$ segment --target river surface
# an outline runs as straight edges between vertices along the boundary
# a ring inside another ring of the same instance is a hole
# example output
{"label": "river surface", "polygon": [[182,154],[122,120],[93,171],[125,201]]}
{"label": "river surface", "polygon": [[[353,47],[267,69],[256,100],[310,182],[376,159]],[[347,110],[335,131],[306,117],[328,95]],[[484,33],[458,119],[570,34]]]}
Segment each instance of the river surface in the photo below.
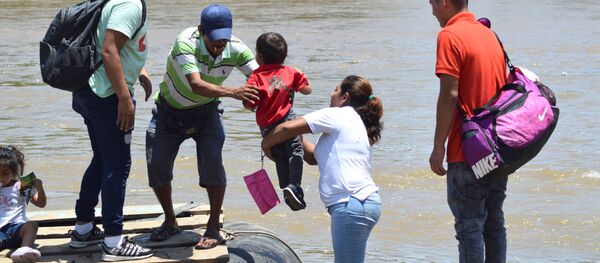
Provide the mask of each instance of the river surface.
{"label": "river surface", "polygon": [[[446,203],[445,179],[434,175],[429,169],[428,158],[432,147],[435,107],[439,85],[434,73],[436,36],[440,29],[427,0],[318,1],[263,0],[259,1],[222,1],[232,9],[234,16],[234,34],[254,50],[255,40],[261,33],[272,31],[282,33],[289,45],[287,64],[301,68],[310,79],[314,92],[308,96],[297,95],[295,109],[301,115],[328,106],[330,93],[344,76],[354,74],[369,78],[385,107],[384,128],[381,143],[374,147],[373,178],[380,187],[383,200],[383,213],[368,242],[367,262],[456,262],[458,257],[452,217]],[[508,233],[508,262],[600,262],[600,166],[598,162],[600,147],[598,117],[600,113],[600,7],[597,0],[560,1],[510,0],[471,1],[471,9],[476,15],[490,18],[494,29],[502,39],[514,64],[524,66],[537,73],[556,93],[561,114],[557,129],[541,153],[511,177],[504,208]],[[0,0],[0,144],[17,144],[23,147],[27,157],[26,171],[33,171],[44,180],[49,199],[46,210],[73,208],[76,199],[81,176],[91,158],[91,150],[82,118],[71,110],[70,93],[50,88],[39,79],[38,45],[57,10],[75,2],[60,0]],[[280,205],[262,217],[245,187],[242,177],[260,168],[260,138],[253,114],[243,109],[238,101],[224,98],[227,138],[223,154],[229,182],[224,207],[226,221],[245,221],[267,227],[280,235],[292,245],[305,262],[331,262],[333,258],[328,215],[318,196],[318,170],[305,165],[304,185],[308,207],[302,212],[293,212],[285,205]],[[165,69],[166,56],[177,34],[184,28],[198,25],[200,10],[210,2],[185,0],[162,1],[150,0],[148,4],[148,36],[149,54],[147,65],[156,91]],[[128,184],[126,205],[157,204],[147,182],[144,149],[145,130],[150,119],[152,103],[143,101],[142,90],[138,85],[136,96],[138,103],[132,150],[133,166]],[[182,145],[175,167],[174,202],[197,201],[208,204],[206,193],[197,186],[194,143],[190,140]],[[236,71],[224,84],[234,86],[242,84],[245,78]],[[272,180],[276,180],[274,165],[270,161],[265,164]]]}

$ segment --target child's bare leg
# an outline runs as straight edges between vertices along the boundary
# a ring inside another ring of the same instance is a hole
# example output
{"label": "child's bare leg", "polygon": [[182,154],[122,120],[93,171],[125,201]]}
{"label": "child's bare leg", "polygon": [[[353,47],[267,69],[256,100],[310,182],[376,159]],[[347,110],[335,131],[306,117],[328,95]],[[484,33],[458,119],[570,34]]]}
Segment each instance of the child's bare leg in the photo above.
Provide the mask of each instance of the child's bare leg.
{"label": "child's bare leg", "polygon": [[37,222],[32,221],[28,221],[20,228],[19,232],[19,236],[20,236],[22,241],[21,246],[22,247],[32,247],[36,238],[37,233],[38,229],[38,225]]}

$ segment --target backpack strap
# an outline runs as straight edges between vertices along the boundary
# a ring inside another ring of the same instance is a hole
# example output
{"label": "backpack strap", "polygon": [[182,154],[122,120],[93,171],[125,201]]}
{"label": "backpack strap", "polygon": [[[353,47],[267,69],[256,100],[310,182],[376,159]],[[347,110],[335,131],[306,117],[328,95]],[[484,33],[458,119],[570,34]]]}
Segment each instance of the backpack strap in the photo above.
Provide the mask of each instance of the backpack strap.
{"label": "backpack strap", "polygon": [[[146,20],[146,7],[145,0],[140,0],[142,5],[142,20],[140,25],[132,35],[131,39],[134,39],[139,32],[145,24]],[[94,66],[94,71],[98,69],[103,63],[101,56],[96,62]],[[95,38],[92,38],[92,44],[94,48],[95,50],[96,48]],[[107,2],[111,0],[105,0],[105,2],[103,5]],[[99,17],[98,20],[99,22]]]}
{"label": "backpack strap", "polygon": [[[97,13],[98,17],[94,18],[93,29],[94,31],[97,30],[97,27],[99,23],[101,16],[102,10],[104,7],[110,0],[103,0],[102,6],[99,12]],[[101,56],[97,56],[99,57],[95,63],[94,66],[94,73],[103,63],[102,58]],[[97,45],[96,40],[94,36],[92,36],[91,40],[91,45],[94,51],[95,50],[97,49]]]}
{"label": "backpack strap", "polygon": [[134,33],[131,38],[132,39],[134,39],[139,31],[140,31],[145,24],[146,18],[146,7],[145,0],[140,0],[142,5],[142,21],[140,25]]}

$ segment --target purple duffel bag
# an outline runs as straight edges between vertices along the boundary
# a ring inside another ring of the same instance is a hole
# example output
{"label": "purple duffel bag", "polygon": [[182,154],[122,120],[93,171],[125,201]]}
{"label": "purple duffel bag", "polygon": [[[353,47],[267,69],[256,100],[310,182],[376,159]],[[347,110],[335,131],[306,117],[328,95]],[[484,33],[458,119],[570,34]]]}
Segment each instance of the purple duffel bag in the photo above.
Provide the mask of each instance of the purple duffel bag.
{"label": "purple duffel bag", "polygon": [[537,80],[531,80],[524,75],[521,69],[512,66],[507,56],[507,63],[510,69],[509,81],[486,105],[474,111],[474,116],[464,116],[461,125],[461,138],[466,161],[478,179],[484,178],[493,178],[497,175],[507,175],[512,173],[537,155],[550,137],[556,126],[559,115],[559,111],[554,94],[550,89]]}

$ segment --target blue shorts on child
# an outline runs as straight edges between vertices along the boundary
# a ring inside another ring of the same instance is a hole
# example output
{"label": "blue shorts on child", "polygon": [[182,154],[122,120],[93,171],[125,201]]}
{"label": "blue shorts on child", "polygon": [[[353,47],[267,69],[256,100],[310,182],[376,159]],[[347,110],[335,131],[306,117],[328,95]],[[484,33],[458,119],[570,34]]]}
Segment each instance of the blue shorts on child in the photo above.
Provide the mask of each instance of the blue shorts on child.
{"label": "blue shorts on child", "polygon": [[0,229],[0,249],[11,248],[17,248],[21,246],[22,241],[19,235],[19,231],[21,228],[25,223],[8,223]]}

